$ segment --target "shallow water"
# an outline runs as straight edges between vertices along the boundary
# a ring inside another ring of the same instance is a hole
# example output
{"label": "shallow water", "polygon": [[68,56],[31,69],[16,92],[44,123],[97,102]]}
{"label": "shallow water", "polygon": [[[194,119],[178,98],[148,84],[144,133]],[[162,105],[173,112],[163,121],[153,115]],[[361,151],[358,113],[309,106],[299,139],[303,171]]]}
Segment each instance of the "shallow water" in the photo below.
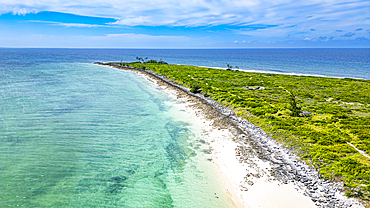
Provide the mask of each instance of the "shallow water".
{"label": "shallow water", "polygon": [[42,60],[28,64],[25,61],[0,67],[0,207],[16,206],[35,207],[230,207],[232,204],[223,186],[215,165],[207,160],[207,156],[202,153],[200,138],[202,130],[196,125],[196,121],[171,97],[143,78],[134,73],[96,65],[79,63],[52,63]]}

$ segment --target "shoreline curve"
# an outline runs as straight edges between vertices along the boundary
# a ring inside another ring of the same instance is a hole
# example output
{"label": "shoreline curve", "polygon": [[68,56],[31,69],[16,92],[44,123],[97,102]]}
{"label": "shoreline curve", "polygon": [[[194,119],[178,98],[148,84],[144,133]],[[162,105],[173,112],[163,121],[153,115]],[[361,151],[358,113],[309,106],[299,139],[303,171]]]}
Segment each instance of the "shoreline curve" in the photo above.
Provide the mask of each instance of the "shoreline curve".
{"label": "shoreline curve", "polygon": [[[215,101],[198,94],[191,93],[189,89],[175,84],[161,76],[152,72],[113,64],[96,62],[95,64],[112,67],[119,69],[132,71],[146,75],[153,79],[160,85],[165,85],[176,91],[180,97],[187,96],[187,99],[197,104],[197,108],[201,110],[205,118],[213,121],[213,125],[223,129],[227,129],[233,136],[233,141],[216,141],[213,147],[217,153],[218,162],[221,172],[223,172],[231,183],[232,189],[231,194],[236,207],[339,207],[364,207],[360,201],[356,199],[346,197],[343,193],[343,183],[339,182],[331,183],[319,178],[318,172],[308,165],[303,162],[291,151],[270,137],[261,129],[245,120],[240,118],[231,110],[221,106]],[[234,155],[229,153],[234,151]]]}

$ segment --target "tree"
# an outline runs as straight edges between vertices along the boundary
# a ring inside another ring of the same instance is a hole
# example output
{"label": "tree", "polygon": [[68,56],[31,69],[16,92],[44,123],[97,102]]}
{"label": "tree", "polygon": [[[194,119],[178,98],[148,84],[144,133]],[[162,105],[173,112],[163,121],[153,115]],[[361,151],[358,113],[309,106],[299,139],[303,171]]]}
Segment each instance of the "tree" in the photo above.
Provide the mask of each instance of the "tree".
{"label": "tree", "polygon": [[161,57],[159,62],[158,60],[159,65],[160,64],[169,64],[166,62],[161,60],[163,59]]}
{"label": "tree", "polygon": [[230,64],[226,63],[227,67],[228,67],[227,70],[231,70],[232,68],[232,66]]}
{"label": "tree", "polygon": [[293,91],[291,91],[287,90],[287,91],[289,95],[288,100],[289,98],[289,103],[290,107],[289,110],[291,110],[291,116],[296,117],[298,117],[299,116],[301,112],[301,108],[297,103],[297,99]]}
{"label": "tree", "polygon": [[144,59],[141,57],[136,57],[136,61],[137,60],[140,62],[144,62]]}

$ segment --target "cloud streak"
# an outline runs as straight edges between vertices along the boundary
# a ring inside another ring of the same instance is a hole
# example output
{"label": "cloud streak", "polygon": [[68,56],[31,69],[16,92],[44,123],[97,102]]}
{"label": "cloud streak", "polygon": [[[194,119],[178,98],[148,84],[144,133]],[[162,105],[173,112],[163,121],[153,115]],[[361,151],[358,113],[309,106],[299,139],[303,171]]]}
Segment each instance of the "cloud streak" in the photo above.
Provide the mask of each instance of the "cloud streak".
{"label": "cloud streak", "polygon": [[351,37],[355,35],[355,33],[349,32],[345,34],[340,37],[347,37],[347,38]]}
{"label": "cloud streak", "polygon": [[147,1],[141,0],[133,1],[125,0],[121,1],[115,0],[73,0],[75,1],[55,0],[50,1],[44,0],[28,0],[24,1],[16,0],[0,0],[0,13],[12,12],[16,14],[22,14],[40,11],[53,11],[100,17],[111,17],[119,20],[115,23],[132,26],[137,25],[147,25],[154,26],[161,25],[184,26],[200,26],[226,24],[278,24],[290,22],[298,23],[323,20],[339,22],[345,22],[350,21],[349,17],[355,17],[362,18],[369,17],[368,10],[370,7],[370,2],[358,0],[349,2],[342,0],[333,1],[305,0],[301,1],[287,0],[274,1],[260,0],[217,0],[213,1],[203,0],[190,0],[186,1],[174,0],[157,0]]}
{"label": "cloud streak", "polygon": [[[359,37],[369,38],[370,18],[370,1],[366,0],[303,0],[299,1],[293,0],[279,0],[275,1],[265,0],[186,0],[154,0],[150,1],[144,0],[55,0],[0,0],[0,14],[14,13],[22,15],[47,11],[74,15],[82,17],[95,17],[110,20],[96,23],[85,20],[78,21],[83,18],[71,18],[67,22],[54,19],[29,19],[49,24],[67,27],[87,28],[106,27],[127,27],[131,28],[142,27],[193,28],[209,28],[209,33],[217,33],[221,30],[223,34],[233,34],[231,42],[235,41],[234,35],[248,37],[249,41],[306,40],[314,40],[323,41],[355,39]],[[245,39],[240,38],[239,43]]]}
{"label": "cloud streak", "polygon": [[55,25],[67,27],[75,27],[88,28],[105,27],[114,27],[112,26],[107,25],[93,24],[76,23],[69,23],[57,22],[49,21],[33,20],[29,20],[29,22],[38,23],[50,24]]}

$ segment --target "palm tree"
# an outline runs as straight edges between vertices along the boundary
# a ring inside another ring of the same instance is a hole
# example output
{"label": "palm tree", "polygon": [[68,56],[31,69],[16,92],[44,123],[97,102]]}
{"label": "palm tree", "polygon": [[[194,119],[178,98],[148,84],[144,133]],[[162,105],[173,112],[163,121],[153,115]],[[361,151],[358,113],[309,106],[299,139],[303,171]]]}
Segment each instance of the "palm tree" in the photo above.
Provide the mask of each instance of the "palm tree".
{"label": "palm tree", "polygon": [[231,70],[232,66],[230,64],[226,63],[227,67],[228,67],[227,70]]}

